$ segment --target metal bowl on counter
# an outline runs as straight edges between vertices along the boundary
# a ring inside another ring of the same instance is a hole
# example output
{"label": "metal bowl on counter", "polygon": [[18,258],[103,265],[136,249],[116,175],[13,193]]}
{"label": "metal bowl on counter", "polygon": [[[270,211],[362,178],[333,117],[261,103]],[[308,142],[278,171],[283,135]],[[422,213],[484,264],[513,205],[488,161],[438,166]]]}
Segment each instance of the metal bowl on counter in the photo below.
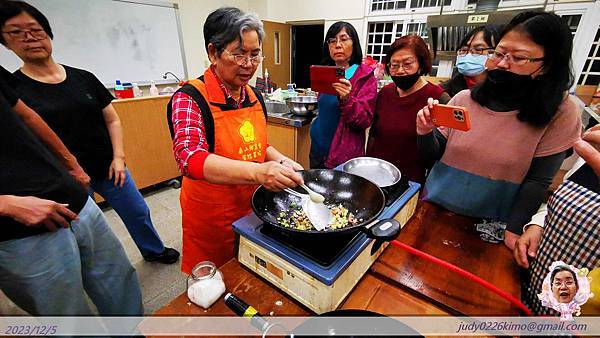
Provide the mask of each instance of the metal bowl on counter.
{"label": "metal bowl on counter", "polygon": [[277,101],[267,100],[265,103],[266,109],[268,114],[284,114],[289,113],[289,109],[285,103]]}
{"label": "metal bowl on counter", "polygon": [[317,98],[313,96],[297,96],[291,97],[286,99],[287,105],[290,111],[290,113],[301,116],[312,116],[313,112],[318,108]]}
{"label": "metal bowl on counter", "polygon": [[342,170],[349,173],[360,176],[369,180],[376,184],[382,188],[392,186],[400,181],[401,177],[401,174],[398,168],[394,165],[384,160],[371,157],[359,157],[347,161],[343,165]]}

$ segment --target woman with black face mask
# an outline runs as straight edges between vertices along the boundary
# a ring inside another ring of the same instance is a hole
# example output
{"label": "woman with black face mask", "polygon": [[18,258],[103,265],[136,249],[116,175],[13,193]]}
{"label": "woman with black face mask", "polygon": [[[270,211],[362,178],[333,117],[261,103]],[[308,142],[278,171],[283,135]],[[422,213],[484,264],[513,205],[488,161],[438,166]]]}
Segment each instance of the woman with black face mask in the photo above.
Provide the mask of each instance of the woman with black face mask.
{"label": "woman with black face mask", "polygon": [[[381,89],[377,96],[377,101],[375,109],[374,122],[370,130],[367,148],[367,156],[381,158],[397,166],[410,180],[423,183],[425,175],[425,167],[418,155],[415,120],[417,112],[426,104],[427,98],[432,97],[439,100],[444,92],[440,87],[425,80],[423,76],[429,73],[432,65],[430,53],[426,44],[421,37],[414,35],[406,35],[394,41],[387,51],[385,69],[394,82]],[[446,101],[451,98],[445,93]]]}
{"label": "woman with black face mask", "polygon": [[582,130],[579,109],[567,92],[574,82],[571,67],[572,36],[566,23],[554,13],[524,12],[514,17],[506,28],[494,52],[490,54],[487,64],[488,73],[486,80],[471,91],[461,91],[448,104],[466,107],[471,114],[472,129],[467,132],[435,127],[431,122],[429,109],[436,103],[433,99],[428,100],[428,105],[417,114],[418,145],[421,155],[431,162],[436,161],[425,185],[425,198],[455,212],[469,216],[494,220],[507,223],[504,242],[512,250],[523,226],[537,210],[553,178],[565,157],[565,153],[579,138]]}

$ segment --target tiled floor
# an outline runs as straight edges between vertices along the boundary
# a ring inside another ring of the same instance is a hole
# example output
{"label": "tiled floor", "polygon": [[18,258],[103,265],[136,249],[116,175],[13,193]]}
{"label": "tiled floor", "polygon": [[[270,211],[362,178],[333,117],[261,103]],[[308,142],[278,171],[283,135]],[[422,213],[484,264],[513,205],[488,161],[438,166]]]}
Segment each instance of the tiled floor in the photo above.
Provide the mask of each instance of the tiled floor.
{"label": "tiled floor", "polygon": [[[122,243],[129,258],[137,271],[141,286],[145,313],[149,314],[166,304],[185,290],[186,286],[186,275],[180,271],[180,262],[170,265],[145,262],[119,217],[111,208],[105,208],[103,211],[113,230]],[[182,231],[181,224],[181,212],[179,204],[179,189],[174,189],[169,186],[143,195],[151,211],[153,222],[165,245],[176,249],[181,252],[181,235]],[[0,315],[24,314],[23,312],[13,304],[0,292]]]}
{"label": "tiled floor", "polygon": [[[149,314],[166,304],[186,289],[186,275],[180,271],[180,261],[171,265],[145,262],[119,217],[112,209],[108,208],[104,212],[115,233],[122,243],[130,260],[136,269],[141,286],[145,312]],[[181,252],[182,239],[181,212],[179,201],[179,190],[168,187],[144,195],[145,199],[151,211],[153,223],[165,246],[172,247]]]}

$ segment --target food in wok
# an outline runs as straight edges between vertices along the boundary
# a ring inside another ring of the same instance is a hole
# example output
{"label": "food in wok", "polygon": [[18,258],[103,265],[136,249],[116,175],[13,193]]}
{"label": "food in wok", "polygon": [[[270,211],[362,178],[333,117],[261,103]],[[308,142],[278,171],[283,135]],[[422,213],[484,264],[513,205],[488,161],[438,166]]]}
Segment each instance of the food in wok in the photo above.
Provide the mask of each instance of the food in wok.
{"label": "food in wok", "polygon": [[[280,211],[277,220],[282,226],[299,230],[315,230],[315,228],[310,221],[301,204],[291,203],[289,209]],[[333,229],[340,229],[349,225],[351,226],[356,225],[359,221],[348,209],[339,204],[338,205],[328,206],[332,214],[331,220],[327,227]]]}

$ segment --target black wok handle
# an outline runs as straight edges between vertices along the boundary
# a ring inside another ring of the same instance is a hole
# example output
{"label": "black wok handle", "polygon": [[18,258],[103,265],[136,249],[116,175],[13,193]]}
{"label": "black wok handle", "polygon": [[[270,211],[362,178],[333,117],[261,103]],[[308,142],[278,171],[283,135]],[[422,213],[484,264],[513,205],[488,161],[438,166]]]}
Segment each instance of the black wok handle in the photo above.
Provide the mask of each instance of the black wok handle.
{"label": "black wok handle", "polygon": [[391,218],[377,221],[373,224],[368,225],[361,228],[362,231],[366,233],[367,237],[375,240],[371,249],[371,256],[381,247],[381,245],[385,242],[395,239],[399,235],[401,228],[400,223],[396,220]]}
{"label": "black wok handle", "polygon": [[397,220],[391,218],[377,221],[375,224],[372,224],[362,227],[361,230],[366,233],[367,237],[384,241],[389,241],[395,239],[399,234],[401,229],[400,224]]}

